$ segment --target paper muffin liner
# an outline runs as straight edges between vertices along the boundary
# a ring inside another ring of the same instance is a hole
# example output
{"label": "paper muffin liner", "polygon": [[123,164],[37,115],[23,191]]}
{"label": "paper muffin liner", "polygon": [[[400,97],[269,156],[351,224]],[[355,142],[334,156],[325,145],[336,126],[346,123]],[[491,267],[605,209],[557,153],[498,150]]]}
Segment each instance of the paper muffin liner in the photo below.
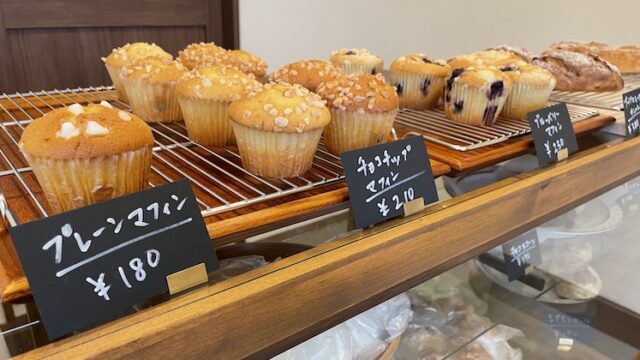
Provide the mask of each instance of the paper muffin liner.
{"label": "paper muffin liner", "polygon": [[133,113],[147,122],[159,122],[163,123],[170,122],[176,122],[182,120],[182,115],[177,98],[175,87],[175,82],[159,83],[153,83],[140,79],[131,80],[123,79],[122,81]]}
{"label": "paper muffin liner", "polygon": [[328,151],[337,155],[343,152],[366,147],[386,142],[387,136],[390,132],[398,110],[378,114],[362,112],[330,109],[332,121],[324,128],[324,140]]}
{"label": "paper muffin liner", "polygon": [[202,145],[219,146],[229,145],[235,143],[233,130],[227,113],[230,102],[224,101],[195,99],[181,96],[178,99],[182,112],[189,138],[193,141]]}
{"label": "paper muffin liner", "polygon": [[105,66],[111,79],[117,95],[119,99],[124,102],[128,102],[128,98],[123,85],[121,79],[119,75],[121,68],[122,67],[105,64]]}
{"label": "paper muffin liner", "polygon": [[528,113],[545,107],[547,104],[553,88],[550,84],[535,84],[517,83],[512,89],[504,105],[502,112],[502,116],[514,119],[526,119]]}
{"label": "paper muffin liner", "polygon": [[232,125],[240,154],[243,167],[251,173],[268,178],[291,177],[301,175],[310,168],[322,133],[322,129],[316,129],[299,133],[271,132],[247,127],[231,120]]}
{"label": "paper muffin liner", "polygon": [[[489,99],[488,94],[488,90],[484,87],[471,87],[454,83],[451,90],[445,94],[444,108],[445,116],[451,120],[469,125],[482,126],[492,125],[499,116],[509,94],[509,89],[505,88],[502,95],[498,96],[493,99]],[[462,110],[456,109],[455,103],[462,101]]]}
{"label": "paper muffin liner", "polygon": [[[346,63],[342,62],[339,66],[342,70],[342,72],[346,75],[352,74],[359,73],[373,74],[382,72],[382,62],[374,65],[370,64],[354,63]],[[371,71],[375,68],[375,72]]]}
{"label": "paper muffin liner", "polygon": [[54,159],[43,157],[33,157],[25,155],[47,199],[53,213],[58,213],[78,208],[145,189],[148,183],[152,153],[152,147],[145,147],[140,149],[113,155],[86,159]]}
{"label": "paper muffin liner", "polygon": [[401,108],[407,108],[417,110],[421,110],[432,109],[436,107],[444,91],[445,76],[437,76],[426,74],[421,74],[398,72],[390,72],[390,84],[395,85],[400,85],[402,90],[398,92]]}

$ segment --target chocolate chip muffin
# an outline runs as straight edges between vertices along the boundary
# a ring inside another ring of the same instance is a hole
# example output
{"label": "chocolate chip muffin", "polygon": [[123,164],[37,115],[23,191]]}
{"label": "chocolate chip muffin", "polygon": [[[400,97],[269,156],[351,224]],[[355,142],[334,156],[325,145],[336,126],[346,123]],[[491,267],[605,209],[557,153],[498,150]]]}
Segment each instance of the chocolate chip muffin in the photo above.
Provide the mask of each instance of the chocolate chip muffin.
{"label": "chocolate chip muffin", "polygon": [[23,153],[33,170],[54,213],[66,211],[141,190],[148,185],[153,139],[150,128],[140,118],[127,112],[115,109],[105,102],[84,106],[75,104],[68,107],[54,110],[35,120],[25,128],[19,143]]}
{"label": "chocolate chip muffin", "polygon": [[498,69],[493,67],[469,67],[465,69],[459,68],[454,70],[446,82],[445,89],[444,113],[446,117],[454,121],[477,126],[485,126],[493,124],[500,113],[511,90],[512,85],[510,79]]}
{"label": "chocolate chip muffin", "polygon": [[203,65],[183,76],[176,86],[177,97],[180,105],[189,137],[193,141],[205,145],[223,146],[229,144],[235,143],[233,132],[227,115],[229,104],[234,100],[239,99],[246,89],[253,88],[258,84],[253,75],[244,73],[239,70],[216,65]]}
{"label": "chocolate chip muffin", "polygon": [[255,174],[270,178],[299,176],[310,168],[323,130],[331,120],[329,111],[320,97],[299,85],[269,83],[252,88],[239,99],[231,103],[228,112],[236,139],[244,168]]}
{"label": "chocolate chip muffin", "polygon": [[316,92],[325,99],[331,112],[331,123],[325,128],[324,137],[326,147],[332,154],[338,154],[342,152],[370,146],[385,142],[387,137],[391,130],[399,107],[399,98],[394,87],[385,83],[384,77],[380,74],[373,75],[361,73],[339,76],[334,80],[321,84]]}
{"label": "chocolate chip muffin", "polygon": [[315,91],[318,85],[323,82],[330,80],[341,74],[341,70],[337,68],[330,63],[322,60],[301,60],[296,62],[284,65],[270,76],[270,80],[273,82],[284,82],[301,85],[311,91]]}
{"label": "chocolate chip muffin", "polygon": [[403,56],[393,61],[390,67],[390,80],[391,84],[395,85],[400,101],[400,107],[408,108],[419,110],[431,109],[436,107],[443,93],[445,80],[451,74],[451,69],[445,61],[433,59],[424,54],[420,53]]}
{"label": "chocolate chip muffin", "polygon": [[348,74],[359,73],[365,73],[374,75],[381,72],[383,69],[383,60],[379,56],[375,55],[368,49],[359,49],[353,48],[347,49],[345,48],[332,52],[330,59],[331,63],[335,66],[342,69],[343,73]]}
{"label": "chocolate chip muffin", "polygon": [[512,89],[502,110],[502,116],[514,119],[526,119],[528,113],[542,108],[546,106],[552,91],[555,87],[556,83],[555,77],[548,71],[540,67],[529,64],[519,65],[511,65],[499,68],[512,81]]}
{"label": "chocolate chip muffin", "polygon": [[177,99],[175,89],[176,82],[188,71],[180,62],[158,57],[149,57],[127,64],[122,68],[120,76],[130,101],[130,105],[134,113],[148,122],[173,122],[182,120],[182,116]]}
{"label": "chocolate chip muffin", "polygon": [[178,59],[187,69],[192,70],[199,66],[213,63],[216,56],[225,52],[226,50],[212,42],[208,43],[201,42],[189,45],[178,53]]}
{"label": "chocolate chip muffin", "polygon": [[142,42],[137,42],[135,43],[129,43],[119,48],[113,49],[111,53],[106,57],[102,58],[117,93],[118,98],[123,101],[127,102],[128,98],[119,76],[121,68],[126,64],[146,57],[153,56],[170,60],[174,59],[172,55],[166,52],[160,47],[155,44],[151,44]]}

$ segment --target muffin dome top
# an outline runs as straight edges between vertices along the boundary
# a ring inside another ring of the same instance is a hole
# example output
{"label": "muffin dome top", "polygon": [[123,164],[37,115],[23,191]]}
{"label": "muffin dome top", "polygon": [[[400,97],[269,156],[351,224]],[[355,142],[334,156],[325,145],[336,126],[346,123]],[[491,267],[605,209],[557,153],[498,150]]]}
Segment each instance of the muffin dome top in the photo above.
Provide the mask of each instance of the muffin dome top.
{"label": "muffin dome top", "polygon": [[258,79],[262,79],[265,75],[268,67],[265,61],[261,58],[243,50],[231,50],[216,55],[214,61],[215,64],[217,64],[234,67],[246,73],[253,73]]}
{"label": "muffin dome top", "polygon": [[387,112],[399,108],[399,99],[395,87],[385,83],[384,78],[381,74],[372,75],[361,73],[347,75],[342,75],[333,80],[321,84],[317,89],[318,94],[328,101],[328,106],[333,109],[373,113]]}
{"label": "muffin dome top", "polygon": [[99,104],[91,104],[87,106],[76,104],[67,107],[54,110],[35,120],[26,127],[20,140],[20,145],[25,153],[32,156],[60,159],[85,158],[91,158],[116,154],[139,149],[153,144],[153,136],[150,128],[142,119],[126,111],[115,109],[108,103],[103,101]]}
{"label": "muffin dome top", "polygon": [[271,75],[270,80],[276,82],[286,82],[294,84],[299,84],[312,91],[316,89],[320,83],[330,80],[341,74],[341,70],[335,67],[331,63],[321,60],[301,60],[283,66]]}
{"label": "muffin dome top", "polygon": [[110,55],[102,59],[106,64],[114,66],[122,66],[129,62],[133,62],[146,57],[155,56],[165,59],[172,60],[173,56],[165,51],[154,43],[151,44],[143,42],[137,42],[133,43],[128,43],[122,47],[113,49]]}
{"label": "muffin dome top", "polygon": [[344,63],[348,64],[352,62],[375,65],[384,63],[383,62],[382,58],[372,53],[370,50],[362,48],[361,49],[355,48],[344,48],[332,52],[330,59],[334,65],[338,65]]}
{"label": "muffin dome top", "polygon": [[508,76],[497,68],[493,67],[469,67],[464,69],[460,68],[454,70],[447,80],[445,85],[446,91],[451,91],[454,84],[459,85],[478,88],[485,88],[490,89],[489,97],[500,96],[511,87],[512,83]]}
{"label": "muffin dome top", "polygon": [[395,71],[413,73],[427,73],[439,76],[448,76],[451,72],[451,68],[445,61],[434,59],[422,53],[417,53],[400,57],[393,61],[390,67],[390,70]]}
{"label": "muffin dome top", "polygon": [[512,83],[521,82],[529,84],[544,85],[548,84],[551,88],[555,88],[556,80],[552,73],[541,67],[529,64],[524,64],[522,65],[509,65],[501,67],[500,69],[505,75],[511,79]]}
{"label": "muffin dome top", "polygon": [[178,95],[191,98],[227,101],[237,100],[245,91],[258,85],[253,74],[247,74],[237,69],[233,68],[216,65],[204,65],[185,74],[177,83],[176,88]]}
{"label": "muffin dome top", "polygon": [[147,57],[125,65],[121,70],[120,77],[124,79],[144,79],[150,82],[157,82],[176,81],[188,71],[180,62],[168,59],[157,57]]}
{"label": "muffin dome top", "polygon": [[231,119],[247,127],[277,132],[300,133],[306,131],[325,127],[331,120],[330,114],[321,98],[300,85],[284,83],[271,83],[257,86],[250,90],[238,100],[231,103],[228,112]]}
{"label": "muffin dome top", "polygon": [[189,69],[193,69],[200,65],[212,63],[214,60],[216,55],[226,52],[225,49],[216,45],[212,42],[208,43],[201,42],[188,45],[184,50],[179,51],[178,55],[178,59],[183,65]]}
{"label": "muffin dome top", "polygon": [[499,50],[488,50],[484,51],[481,51],[465,55],[461,55],[449,61],[449,64],[453,69],[458,68],[463,68],[471,66],[506,66],[512,64],[524,64],[523,59],[511,52]]}

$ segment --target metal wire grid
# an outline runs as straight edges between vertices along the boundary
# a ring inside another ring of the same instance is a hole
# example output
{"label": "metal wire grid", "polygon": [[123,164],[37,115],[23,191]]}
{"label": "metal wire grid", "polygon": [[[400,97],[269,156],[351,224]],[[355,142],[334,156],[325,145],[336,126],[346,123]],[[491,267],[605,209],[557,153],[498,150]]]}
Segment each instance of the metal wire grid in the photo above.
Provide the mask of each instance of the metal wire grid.
{"label": "metal wire grid", "polygon": [[620,111],[624,109],[622,97],[624,93],[636,89],[640,87],[640,74],[624,75],[625,85],[621,91],[595,92],[590,92],[580,91],[576,92],[562,91],[553,91],[551,98],[552,100],[590,106],[594,106],[609,109]]}
{"label": "metal wire grid", "polygon": [[[157,186],[186,177],[191,181],[203,216],[208,216],[259,202],[307,190],[325,184],[338,181],[344,178],[342,166],[338,157],[327,152],[322,144],[318,147],[312,168],[301,176],[285,179],[265,179],[252,174],[243,169],[240,162],[240,156],[235,148],[211,148],[191,142],[186,134],[186,129],[182,123],[163,124],[159,123],[150,126],[155,137],[153,150],[152,171],[150,185]],[[31,121],[51,110],[77,103],[83,104],[98,103],[102,100],[108,101],[117,108],[130,111],[129,106],[118,100],[112,91],[114,87],[91,87],[84,88],[9,94],[3,93],[0,97],[0,114],[5,116],[5,120],[0,123],[1,134],[9,139],[12,152],[17,155],[19,135]],[[37,208],[40,218],[48,215],[46,208],[25,179],[25,174],[32,171],[21,154],[14,161],[6,152],[6,147],[1,147],[0,158],[8,165],[8,169],[0,171],[0,176],[15,176]],[[17,222],[9,207],[6,215],[10,225],[15,226]],[[13,106],[7,107],[3,105],[2,100]]]}
{"label": "metal wire grid", "polygon": [[[429,141],[460,151],[468,151],[504,141],[512,137],[521,135],[531,132],[527,120],[520,120],[501,118],[491,126],[472,126],[451,121],[445,117],[442,109],[426,112],[407,109],[402,109],[396,119],[396,123],[419,130],[411,133],[421,135]],[[598,115],[597,111],[568,105],[569,113],[573,122],[586,119]]]}

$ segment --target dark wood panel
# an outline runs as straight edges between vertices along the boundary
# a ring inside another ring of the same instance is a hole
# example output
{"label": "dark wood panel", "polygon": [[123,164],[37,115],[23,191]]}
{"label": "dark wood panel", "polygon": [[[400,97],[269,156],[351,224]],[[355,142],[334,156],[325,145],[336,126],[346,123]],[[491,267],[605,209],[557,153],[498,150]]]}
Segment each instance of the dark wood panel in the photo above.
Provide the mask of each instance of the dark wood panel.
{"label": "dark wood panel", "polygon": [[13,60],[8,54],[10,53],[8,36],[7,35],[4,24],[4,14],[1,6],[0,9],[0,90],[11,89],[16,88],[13,66]]}
{"label": "dark wood panel", "polygon": [[[16,82],[14,91],[20,91],[100,85],[107,85],[111,83],[100,57],[108,55],[112,49],[128,42],[143,41],[156,43],[169,52],[175,54],[189,43],[205,41],[205,27],[140,27],[124,28],[48,29],[34,29],[8,30],[10,53],[13,58]],[[10,87],[2,89],[8,91]],[[0,55],[0,59],[5,57]]]}
{"label": "dark wood panel", "polygon": [[95,0],[91,1],[83,0],[3,0],[2,4],[5,14],[6,29],[45,28],[62,28],[128,26],[184,26],[205,25],[207,21],[206,12],[203,11],[205,0],[182,0],[178,1],[170,0]]}

